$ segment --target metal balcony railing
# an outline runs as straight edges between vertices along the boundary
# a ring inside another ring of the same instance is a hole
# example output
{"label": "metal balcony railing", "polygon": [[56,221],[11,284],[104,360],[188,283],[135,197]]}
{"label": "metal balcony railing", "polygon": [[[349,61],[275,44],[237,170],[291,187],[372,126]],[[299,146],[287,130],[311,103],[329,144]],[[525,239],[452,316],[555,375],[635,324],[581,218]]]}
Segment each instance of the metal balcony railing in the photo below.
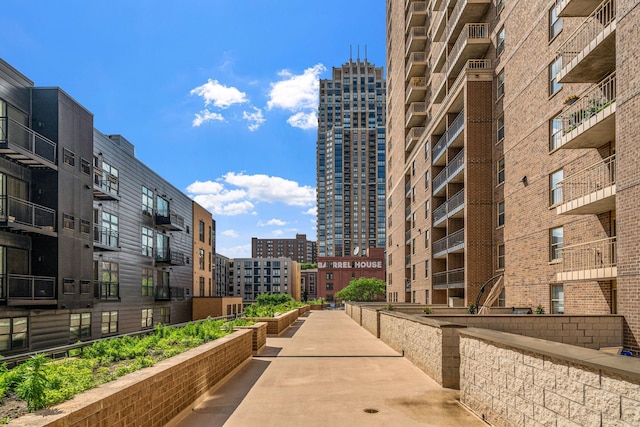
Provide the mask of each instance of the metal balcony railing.
{"label": "metal balcony railing", "polygon": [[409,82],[409,83],[405,92],[405,98],[409,98],[411,92],[415,91],[416,90],[426,90],[427,80],[425,77],[413,77]]}
{"label": "metal balcony railing", "polygon": [[411,148],[420,139],[424,133],[425,129],[425,127],[414,127],[409,130],[406,139],[405,151]]}
{"label": "metal balcony railing", "polygon": [[432,278],[433,288],[436,289],[445,289],[451,287],[462,287],[464,284],[464,268],[460,268],[438,273],[434,273]]}
{"label": "metal balcony railing", "polygon": [[449,163],[434,179],[432,183],[433,193],[434,194],[438,193],[449,181],[452,177],[456,176],[459,171],[464,167],[464,150],[463,148]]}
{"label": "metal balcony railing", "polygon": [[419,114],[423,115],[426,114],[427,108],[427,103],[423,102],[414,102],[410,104],[405,118],[407,124],[408,123],[413,115],[415,114]]}
{"label": "metal balcony railing", "polygon": [[435,226],[448,217],[459,210],[464,204],[464,189],[462,189],[443,204],[433,211],[433,225]]}
{"label": "metal balcony railing", "polygon": [[615,154],[603,160],[590,166],[563,179],[558,185],[561,189],[564,203],[586,196],[604,188],[615,185],[616,181],[616,163]]}
{"label": "metal balcony railing", "polygon": [[100,245],[115,248],[119,247],[119,232],[106,227],[94,224],[94,242]]}
{"label": "metal balcony railing", "polygon": [[560,260],[558,264],[559,272],[561,273],[592,270],[613,267],[617,266],[617,247],[616,236],[612,237],[584,243],[566,246],[558,249]]}
{"label": "metal balcony railing", "polygon": [[10,150],[13,146],[18,147],[34,156],[47,161],[54,165],[56,164],[57,144],[31,129],[8,117],[2,116],[0,119],[0,146],[7,146]]}
{"label": "metal balcony railing", "polygon": [[156,211],[155,217],[156,225],[163,227],[167,229],[176,230],[184,230],[184,217],[172,211],[169,212],[165,211]]}
{"label": "metal balcony railing", "polygon": [[56,211],[50,208],[46,207],[15,197],[14,196],[0,196],[0,221],[25,225],[36,228],[52,231],[55,229]]}
{"label": "metal balcony railing", "polygon": [[409,53],[412,49],[412,44],[418,40],[425,40],[426,42],[427,36],[427,30],[424,26],[422,27],[413,27],[410,29],[406,44],[406,53]]}
{"label": "metal balcony railing", "polygon": [[598,7],[568,39],[558,50],[559,53],[562,57],[562,63],[564,67],[568,64],[581,52],[609,25],[616,20],[616,0],[604,0]]}
{"label": "metal balcony railing", "polygon": [[6,300],[30,300],[34,301],[41,300],[51,300],[55,299],[55,285],[56,279],[53,277],[48,277],[17,274],[7,274],[7,281]]}
{"label": "metal balcony railing", "polygon": [[448,253],[452,249],[461,247],[460,245],[464,246],[464,229],[461,229],[442,238],[434,242],[432,246],[432,252],[434,257]]}
{"label": "metal balcony railing", "polygon": [[561,114],[563,126],[563,134],[567,134],[596,114],[615,102],[616,98],[616,75],[615,71],[589,89],[576,101],[565,109]]}
{"label": "metal balcony railing", "polygon": [[452,141],[457,137],[464,128],[464,110],[462,110],[450,125],[445,132],[441,137],[432,150],[432,160],[434,164],[445,151],[449,146]]}
{"label": "metal balcony railing", "polygon": [[466,44],[467,44],[469,40],[476,39],[488,39],[489,35],[489,23],[469,23],[471,24],[466,24],[463,30],[460,34],[454,45],[450,51],[446,61],[444,69],[446,74],[449,74],[452,66],[455,62]]}
{"label": "metal balcony railing", "polygon": [[160,250],[156,250],[155,258],[156,262],[164,264],[177,265],[185,265],[185,258],[184,253],[170,249],[164,249]]}
{"label": "metal balcony railing", "polygon": [[98,169],[94,169],[94,188],[98,189],[103,193],[107,195],[114,196],[118,196],[119,192],[119,179],[117,176],[110,174],[103,175],[102,170]]}
{"label": "metal balcony railing", "polygon": [[94,298],[99,300],[106,301],[120,301],[119,292],[119,282],[103,281],[94,281]]}

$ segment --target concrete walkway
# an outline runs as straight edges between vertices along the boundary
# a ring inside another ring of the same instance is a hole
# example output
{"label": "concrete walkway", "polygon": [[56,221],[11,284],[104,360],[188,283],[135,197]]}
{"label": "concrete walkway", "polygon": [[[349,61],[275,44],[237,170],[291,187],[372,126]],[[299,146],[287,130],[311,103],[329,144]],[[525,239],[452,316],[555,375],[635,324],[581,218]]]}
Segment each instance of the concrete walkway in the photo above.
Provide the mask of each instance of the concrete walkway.
{"label": "concrete walkway", "polygon": [[183,427],[222,426],[228,427],[267,426],[351,426],[485,426],[487,425],[459,404],[457,391],[443,388],[401,356],[361,327],[340,310],[330,311],[312,311],[300,319],[280,337],[268,337],[266,350],[243,367],[236,375],[210,395],[177,425]]}

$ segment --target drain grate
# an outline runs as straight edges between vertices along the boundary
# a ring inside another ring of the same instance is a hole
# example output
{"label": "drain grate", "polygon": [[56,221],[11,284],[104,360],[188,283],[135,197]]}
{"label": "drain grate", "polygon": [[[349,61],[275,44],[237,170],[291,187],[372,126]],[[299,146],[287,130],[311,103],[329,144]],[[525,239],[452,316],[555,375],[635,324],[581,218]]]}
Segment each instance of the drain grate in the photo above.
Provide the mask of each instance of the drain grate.
{"label": "drain grate", "polygon": [[371,408],[368,408],[364,409],[364,412],[367,413],[374,414],[379,412],[379,410]]}

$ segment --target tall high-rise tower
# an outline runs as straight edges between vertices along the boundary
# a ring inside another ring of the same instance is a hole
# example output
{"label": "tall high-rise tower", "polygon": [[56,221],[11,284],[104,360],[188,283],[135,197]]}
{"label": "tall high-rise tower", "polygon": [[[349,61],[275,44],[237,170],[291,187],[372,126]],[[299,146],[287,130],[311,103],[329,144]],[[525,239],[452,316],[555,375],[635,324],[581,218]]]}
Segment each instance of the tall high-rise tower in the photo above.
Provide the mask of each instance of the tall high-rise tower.
{"label": "tall high-rise tower", "polygon": [[377,67],[365,60],[358,59],[333,68],[331,79],[320,79],[320,95],[318,116],[317,165],[318,229],[318,256],[348,256],[371,247],[384,247],[386,238],[385,225],[385,153],[386,85],[382,67]]}

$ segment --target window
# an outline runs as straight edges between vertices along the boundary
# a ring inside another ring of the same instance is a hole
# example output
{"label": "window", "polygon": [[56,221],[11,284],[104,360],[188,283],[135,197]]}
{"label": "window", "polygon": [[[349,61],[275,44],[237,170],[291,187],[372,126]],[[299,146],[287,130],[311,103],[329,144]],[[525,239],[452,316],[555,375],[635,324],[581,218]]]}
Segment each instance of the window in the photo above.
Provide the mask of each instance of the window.
{"label": "window", "polygon": [[160,196],[159,195],[156,199],[157,205],[157,211],[158,215],[165,217],[169,217],[169,201],[164,198]]}
{"label": "window", "polygon": [[550,261],[558,260],[562,258],[561,248],[563,247],[563,227],[559,227],[550,229]]}
{"label": "window", "polygon": [[147,215],[151,216],[153,213],[153,208],[154,204],[153,199],[153,191],[146,187],[142,185],[142,212]]}
{"label": "window", "polygon": [[504,158],[501,158],[497,163],[497,184],[499,185],[503,183],[504,183],[505,175],[505,162]]}
{"label": "window", "polygon": [[143,309],[141,310],[142,316],[141,328],[149,328],[153,327],[153,309]]}
{"label": "window", "polygon": [[63,214],[63,228],[73,230],[75,227],[75,219],[74,215],[66,214],[67,213]]}
{"label": "window", "polygon": [[142,268],[141,273],[141,278],[142,296],[153,296],[153,269],[149,268]]}
{"label": "window", "polygon": [[199,266],[200,270],[204,270],[205,268],[205,250],[203,249],[199,249]]}
{"label": "window", "polygon": [[106,299],[118,299],[119,272],[119,264],[115,262],[104,261],[101,263],[102,271],[101,298]]}
{"label": "window", "polygon": [[91,224],[89,220],[87,220],[81,219],[81,225],[80,229],[81,233],[88,234],[90,234],[91,228]]}
{"label": "window", "polygon": [[199,238],[200,242],[204,242],[205,240],[205,225],[203,221],[201,219],[199,222]]}
{"label": "window", "polygon": [[142,254],[149,257],[153,256],[153,229],[143,226],[141,234]]}
{"label": "window", "polygon": [[6,318],[0,319],[0,351],[27,348],[28,324],[27,317],[17,317],[15,318]]}
{"label": "window", "polygon": [[204,277],[200,277],[199,280],[199,296],[205,296],[205,282]]}
{"label": "window", "polygon": [[505,222],[505,204],[504,202],[501,202],[497,203],[497,226],[499,227],[504,226]]}
{"label": "window", "polygon": [[334,287],[333,283],[326,283],[326,290],[333,290],[333,285]]}
{"label": "window", "polygon": [[91,163],[87,160],[83,158],[81,158],[81,171],[83,174],[90,175],[91,173]]}
{"label": "window", "polygon": [[428,278],[429,276],[429,260],[425,260],[425,278]]}
{"label": "window", "polygon": [[563,170],[561,169],[549,175],[550,195],[550,202],[552,206],[562,203],[563,199],[562,187],[560,183],[563,179]]}
{"label": "window", "polygon": [[497,246],[497,269],[502,271],[505,267],[505,244],[501,244]]}
{"label": "window", "polygon": [[504,50],[505,44],[505,30],[504,25],[499,31],[497,35],[496,42],[496,56],[500,56]]}
{"label": "window", "polygon": [[168,307],[163,307],[161,308],[160,309],[160,322],[165,325],[170,324],[170,308]]}
{"label": "window", "polygon": [[562,67],[562,56],[558,56],[549,66],[549,95],[553,95],[561,89],[563,85],[557,81],[557,74],[561,71]]}
{"label": "window", "polygon": [[68,165],[73,166],[75,165],[75,154],[71,151],[65,148],[63,150],[63,159],[64,163]]}
{"label": "window", "polygon": [[76,341],[91,336],[91,313],[88,312],[84,313],[76,313],[70,315],[70,337],[71,341]]}
{"label": "window", "polygon": [[504,73],[504,69],[498,74],[497,79],[497,88],[496,97],[499,98],[503,96],[504,94],[504,79],[505,75]]}
{"label": "window", "polygon": [[503,140],[505,135],[504,130],[504,116],[500,116],[497,120],[497,142],[499,142]]}
{"label": "window", "polygon": [[550,152],[558,148],[563,134],[563,123],[562,118],[557,117],[550,120]]}
{"label": "window", "polygon": [[[334,274],[332,273],[326,273],[326,279],[332,279],[334,278]],[[275,273],[274,274],[275,276]]]}
{"label": "window", "polygon": [[556,2],[549,11],[549,40],[554,39],[561,31],[563,27],[563,20],[558,14],[560,7],[560,2]]}
{"label": "window", "polygon": [[109,311],[105,312],[102,312],[101,325],[101,330],[102,334],[113,334],[118,332],[118,311]]}
{"label": "window", "polygon": [[551,285],[551,314],[564,314],[564,284],[558,284],[556,285]]}

